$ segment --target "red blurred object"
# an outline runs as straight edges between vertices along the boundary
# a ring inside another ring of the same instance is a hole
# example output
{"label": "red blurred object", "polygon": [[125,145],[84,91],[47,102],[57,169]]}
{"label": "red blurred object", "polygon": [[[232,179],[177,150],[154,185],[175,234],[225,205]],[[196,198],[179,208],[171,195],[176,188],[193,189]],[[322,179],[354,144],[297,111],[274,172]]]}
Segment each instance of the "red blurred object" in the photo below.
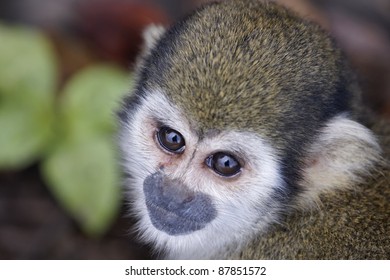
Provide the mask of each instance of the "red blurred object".
{"label": "red blurred object", "polygon": [[120,0],[105,1],[103,0],[87,1],[81,3],[78,10],[79,20],[77,27],[78,31],[86,42],[101,58],[116,62],[127,67],[133,62],[142,45],[142,32],[146,26],[154,23],[166,25],[171,21],[166,12],[156,5],[149,3],[140,3],[132,1]]}

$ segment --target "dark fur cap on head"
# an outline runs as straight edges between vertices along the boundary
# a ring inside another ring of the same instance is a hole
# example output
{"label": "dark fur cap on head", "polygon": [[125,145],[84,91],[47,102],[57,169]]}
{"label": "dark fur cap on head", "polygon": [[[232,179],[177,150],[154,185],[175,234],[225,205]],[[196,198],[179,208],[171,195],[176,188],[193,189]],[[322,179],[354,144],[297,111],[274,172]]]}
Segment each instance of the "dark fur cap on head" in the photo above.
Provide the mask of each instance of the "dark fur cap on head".
{"label": "dark fur cap on head", "polygon": [[183,19],[162,35],[147,53],[139,69],[139,83],[133,101],[146,92],[157,88],[162,90],[171,101],[183,109],[194,128],[200,136],[210,131],[229,129],[257,132],[269,139],[282,155],[286,171],[291,179],[297,176],[300,163],[298,159],[303,157],[302,153],[327,121],[341,113],[350,111],[349,73],[343,56],[331,38],[316,25],[300,18],[273,3],[262,3],[256,0],[235,0],[208,5]]}

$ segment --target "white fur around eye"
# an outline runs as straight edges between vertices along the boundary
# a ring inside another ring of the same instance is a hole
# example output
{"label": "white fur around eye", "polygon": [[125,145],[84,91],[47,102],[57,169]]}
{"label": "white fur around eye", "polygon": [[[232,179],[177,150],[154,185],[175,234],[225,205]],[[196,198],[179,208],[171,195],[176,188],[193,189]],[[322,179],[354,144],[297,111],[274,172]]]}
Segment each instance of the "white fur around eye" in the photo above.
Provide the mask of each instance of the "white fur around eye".
{"label": "white fur around eye", "polygon": [[[223,258],[223,254],[227,254],[225,247],[229,244],[234,244],[233,249],[238,251],[252,235],[266,229],[269,223],[278,219],[280,204],[272,197],[276,189],[286,187],[280,175],[280,169],[278,160],[272,148],[266,141],[256,134],[231,131],[222,132],[199,140],[197,136],[191,128],[190,123],[185,114],[172,104],[168,100],[161,91],[154,91],[146,94],[140,105],[134,112],[121,134],[121,148],[124,154],[124,169],[131,175],[131,179],[126,183],[133,213],[139,220],[137,227],[143,241],[154,244],[156,249],[165,253],[166,258]],[[169,178],[181,180],[186,186],[194,191],[205,193],[211,197],[217,212],[217,217],[204,228],[187,235],[171,236],[155,228],[151,223],[145,203],[145,199],[143,191],[143,182],[146,177],[158,171],[160,162],[172,161],[172,165],[163,170]],[[233,180],[226,180],[206,167],[204,163],[206,157],[218,150],[230,151],[241,156],[245,161],[243,169],[239,176]],[[186,140],[186,149],[179,159],[171,158],[160,151],[152,139],[156,124],[155,119],[180,132]]]}

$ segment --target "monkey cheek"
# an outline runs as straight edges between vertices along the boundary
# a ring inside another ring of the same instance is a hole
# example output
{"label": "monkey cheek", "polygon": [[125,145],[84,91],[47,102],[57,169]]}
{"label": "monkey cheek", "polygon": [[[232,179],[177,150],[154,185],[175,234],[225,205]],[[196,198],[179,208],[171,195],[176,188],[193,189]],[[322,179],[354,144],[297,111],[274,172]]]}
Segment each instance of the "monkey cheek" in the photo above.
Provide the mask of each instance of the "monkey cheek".
{"label": "monkey cheek", "polygon": [[[189,234],[195,231],[202,229],[216,217],[216,210],[210,197],[204,193],[196,192],[189,192],[184,185],[179,185],[175,182],[167,180],[160,174],[153,174],[146,178],[144,182],[144,186],[145,200],[149,216],[152,223],[155,228],[172,236]],[[169,187],[169,191],[165,190]]]}

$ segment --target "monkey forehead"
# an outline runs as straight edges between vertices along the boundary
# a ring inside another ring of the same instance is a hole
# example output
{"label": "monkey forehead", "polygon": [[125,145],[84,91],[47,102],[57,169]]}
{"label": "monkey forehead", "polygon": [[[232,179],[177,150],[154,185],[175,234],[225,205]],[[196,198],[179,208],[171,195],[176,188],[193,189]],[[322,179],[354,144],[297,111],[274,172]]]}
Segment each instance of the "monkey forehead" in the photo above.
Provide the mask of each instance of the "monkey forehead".
{"label": "monkey forehead", "polygon": [[309,128],[320,121],[331,117],[347,108],[347,91],[343,89],[343,65],[340,53],[328,36],[315,25],[305,21],[272,4],[263,4],[258,1],[227,1],[205,7],[176,25],[168,31],[152,53],[146,66],[152,78],[150,83],[157,83],[174,103],[178,105],[204,129],[216,129],[229,127],[254,129],[265,128],[275,133],[280,130],[281,126],[287,129],[295,127],[297,122]]}

